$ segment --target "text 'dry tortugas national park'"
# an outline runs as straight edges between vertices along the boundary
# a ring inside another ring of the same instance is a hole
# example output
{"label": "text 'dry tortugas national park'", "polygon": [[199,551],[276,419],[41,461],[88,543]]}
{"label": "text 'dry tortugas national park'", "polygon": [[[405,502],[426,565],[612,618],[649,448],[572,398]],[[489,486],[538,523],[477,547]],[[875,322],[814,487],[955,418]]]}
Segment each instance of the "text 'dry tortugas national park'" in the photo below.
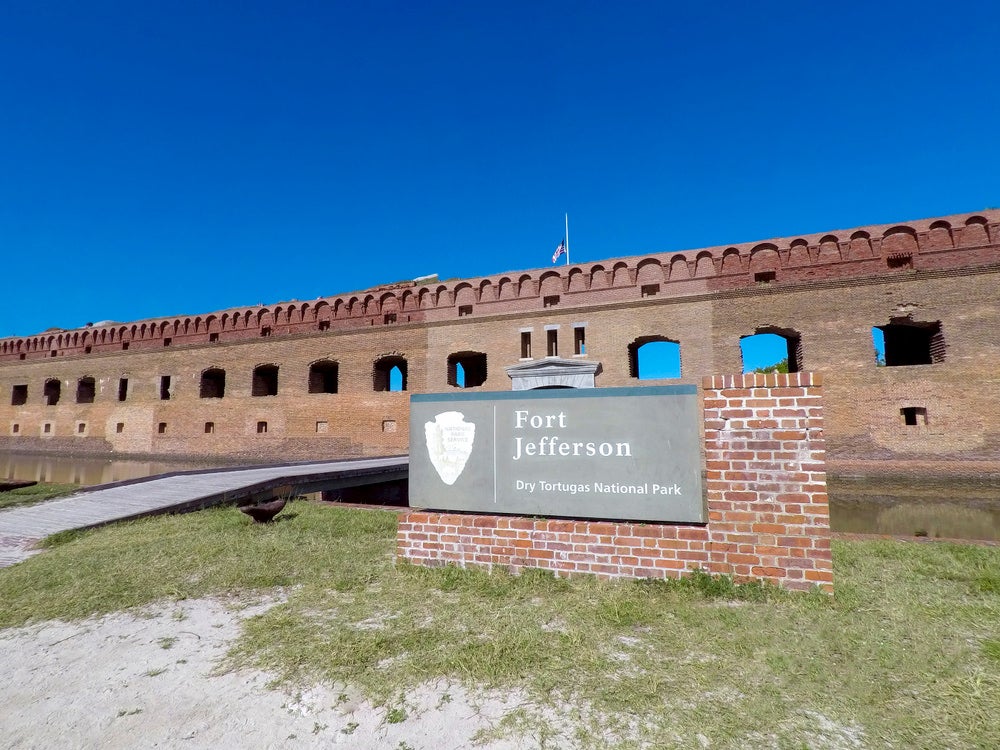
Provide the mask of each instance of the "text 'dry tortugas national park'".
{"label": "text 'dry tortugas national park'", "polygon": [[[138,321],[105,321],[0,340],[0,451],[33,453],[192,457],[269,462],[411,453],[410,513],[400,526],[400,554],[414,562],[530,566],[611,576],[675,576],[692,568],[767,578],[793,588],[831,585],[825,472],[967,474],[995,471],[1000,457],[1000,318],[995,300],[1000,279],[1000,210],[676,252],[658,253],[448,281],[430,277],[329,297]],[[743,345],[762,333],[780,337],[787,374],[744,374]]]}

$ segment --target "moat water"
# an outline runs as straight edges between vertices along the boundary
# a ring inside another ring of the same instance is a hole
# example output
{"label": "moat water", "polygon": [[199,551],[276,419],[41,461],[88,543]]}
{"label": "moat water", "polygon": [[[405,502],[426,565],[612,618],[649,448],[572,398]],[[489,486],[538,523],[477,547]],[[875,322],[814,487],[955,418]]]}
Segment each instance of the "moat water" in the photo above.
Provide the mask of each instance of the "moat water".
{"label": "moat water", "polygon": [[[1000,541],[1000,476],[975,478],[853,477],[832,475],[827,479],[831,506],[831,525],[834,531],[844,532]],[[210,468],[212,463],[165,460],[114,460],[94,457],[12,454],[0,454],[0,478],[31,480],[45,482],[79,484],[88,486],[144,477],[167,472]]]}

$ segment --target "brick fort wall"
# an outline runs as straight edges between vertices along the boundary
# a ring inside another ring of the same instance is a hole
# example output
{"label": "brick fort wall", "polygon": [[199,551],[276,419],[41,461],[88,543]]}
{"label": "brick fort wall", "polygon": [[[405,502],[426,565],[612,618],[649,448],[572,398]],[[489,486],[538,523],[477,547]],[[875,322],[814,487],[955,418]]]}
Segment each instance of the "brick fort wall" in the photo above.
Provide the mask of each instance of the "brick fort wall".
{"label": "brick fort wall", "polygon": [[[885,469],[944,462],[975,472],[1000,461],[1000,377],[1000,308],[994,303],[1000,279],[1000,211],[993,211],[680,252],[660,253],[457,280],[410,282],[314,300],[125,323],[103,323],[0,340],[0,450],[246,458],[266,461],[402,453],[408,449],[408,392],[441,392],[457,387],[454,362],[478,356],[485,370],[472,388],[487,391],[511,389],[503,367],[552,355],[598,362],[597,387],[700,382],[705,375],[742,371],[741,339],[762,332],[784,336],[797,370],[823,374],[830,468],[860,461]],[[926,333],[924,360],[879,367],[872,339],[873,326]],[[679,377],[647,379],[632,352],[651,340],[679,346]],[[384,389],[375,371],[380,361],[405,363],[405,392]],[[253,372],[262,365],[277,367],[277,391],[272,395],[254,395]],[[333,393],[315,389],[310,369],[323,362],[336,366]],[[225,395],[203,397],[201,382],[208,369],[225,372]],[[79,382],[94,379],[94,398],[78,400]],[[45,387],[58,381],[62,393],[57,403],[48,403]],[[162,377],[171,377],[169,399],[161,398]],[[118,398],[121,380],[129,381],[123,399]]]}

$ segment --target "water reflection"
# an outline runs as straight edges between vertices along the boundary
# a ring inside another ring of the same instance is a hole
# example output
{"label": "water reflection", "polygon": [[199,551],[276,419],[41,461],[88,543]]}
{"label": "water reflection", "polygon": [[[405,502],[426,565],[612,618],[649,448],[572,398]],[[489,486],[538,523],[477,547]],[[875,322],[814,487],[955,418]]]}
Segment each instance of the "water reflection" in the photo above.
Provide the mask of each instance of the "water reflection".
{"label": "water reflection", "polygon": [[116,460],[92,457],[24,454],[0,454],[0,478],[38,481],[43,482],[79,484],[88,486],[144,477],[167,472],[206,468],[205,464],[191,462],[162,460],[150,461],[128,460]]}
{"label": "water reflection", "polygon": [[953,477],[931,478],[909,477],[847,477],[830,475],[827,480],[830,502],[831,526],[834,531],[981,540],[1000,541],[1000,477]]}
{"label": "water reflection", "polygon": [[[827,478],[830,500],[831,524],[833,531],[1000,541],[1000,477],[968,478],[854,477],[832,475]],[[144,477],[167,472],[207,468],[212,465],[188,461],[152,460],[116,460],[92,457],[0,453],[0,478],[32,480],[46,482],[94,485]]]}

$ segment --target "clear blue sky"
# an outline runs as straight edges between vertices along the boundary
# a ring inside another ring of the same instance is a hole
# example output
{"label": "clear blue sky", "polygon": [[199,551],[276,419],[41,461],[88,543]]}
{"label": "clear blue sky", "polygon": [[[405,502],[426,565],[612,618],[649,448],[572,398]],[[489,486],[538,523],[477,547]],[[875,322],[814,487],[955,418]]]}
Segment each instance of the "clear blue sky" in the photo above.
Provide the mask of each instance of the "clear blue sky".
{"label": "clear blue sky", "polygon": [[573,261],[722,244],[969,211],[1000,205],[999,9],[995,3],[869,3],[471,2],[56,2],[13,0],[4,4],[0,36],[0,253],[6,302],[0,321],[0,337],[108,319],[127,320],[329,295],[420,275],[473,276],[548,265],[568,211]]}

